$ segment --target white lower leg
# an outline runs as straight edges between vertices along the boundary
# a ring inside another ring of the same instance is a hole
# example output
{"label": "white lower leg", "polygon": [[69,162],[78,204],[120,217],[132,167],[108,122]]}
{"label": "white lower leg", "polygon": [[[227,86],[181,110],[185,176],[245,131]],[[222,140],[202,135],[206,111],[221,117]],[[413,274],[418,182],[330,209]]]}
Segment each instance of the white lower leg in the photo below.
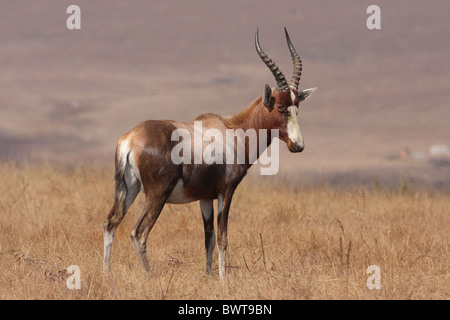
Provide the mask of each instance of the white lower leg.
{"label": "white lower leg", "polygon": [[107,231],[106,225],[107,227],[107,222],[105,222],[104,225],[104,249],[103,266],[103,270],[105,271],[109,271],[110,269],[110,264],[111,250],[115,233],[115,230],[111,232]]}
{"label": "white lower leg", "polygon": [[219,276],[220,280],[224,280],[225,278],[225,262],[226,250],[222,249],[219,248]]}

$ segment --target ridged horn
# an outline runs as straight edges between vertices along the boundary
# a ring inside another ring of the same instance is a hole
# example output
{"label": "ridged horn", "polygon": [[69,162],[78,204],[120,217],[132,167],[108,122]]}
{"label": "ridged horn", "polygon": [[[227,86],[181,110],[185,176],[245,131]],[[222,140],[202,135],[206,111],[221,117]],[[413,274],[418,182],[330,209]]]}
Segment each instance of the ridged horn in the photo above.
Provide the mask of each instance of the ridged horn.
{"label": "ridged horn", "polygon": [[256,49],[258,54],[265,64],[266,64],[273,74],[276,80],[278,89],[282,91],[286,91],[289,90],[289,86],[285,78],[285,77],[281,71],[276,65],[263,51],[260,46],[259,42],[258,31],[258,27],[256,32],[255,39],[255,43]]}
{"label": "ridged horn", "polygon": [[302,62],[299,55],[298,54],[292,44],[290,40],[289,35],[286,28],[284,28],[287,42],[291,55],[293,63],[294,69],[290,84],[291,89],[293,89],[298,90],[299,82],[301,78],[302,68]]}

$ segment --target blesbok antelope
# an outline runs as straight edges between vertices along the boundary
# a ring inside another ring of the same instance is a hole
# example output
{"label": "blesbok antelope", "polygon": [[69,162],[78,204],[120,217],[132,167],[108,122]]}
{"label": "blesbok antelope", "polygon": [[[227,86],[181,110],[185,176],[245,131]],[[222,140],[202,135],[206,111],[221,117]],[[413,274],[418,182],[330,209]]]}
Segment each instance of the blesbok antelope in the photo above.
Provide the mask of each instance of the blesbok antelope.
{"label": "blesbok antelope", "polygon": [[[114,235],[119,224],[140,191],[145,194],[145,203],[143,211],[131,233],[131,238],[141,263],[145,271],[149,272],[149,262],[146,250],[147,238],[165,203],[183,204],[199,200],[204,225],[206,256],[206,273],[211,274],[212,255],[215,244],[213,200],[218,199],[217,238],[219,254],[219,276],[222,280],[225,275],[225,255],[227,247],[227,221],[232,198],[236,188],[252,165],[252,160],[243,164],[215,163],[210,164],[200,163],[174,163],[171,158],[171,153],[177,142],[172,139],[173,132],[178,129],[185,129],[193,133],[193,123],[185,123],[169,120],[149,120],[141,123],[118,140],[115,159],[115,198],[113,206],[103,226],[104,236],[104,270],[110,270],[110,258]],[[317,88],[297,91],[302,71],[302,62],[292,44],[285,27],[285,35],[292,58],[294,69],[290,84],[276,65],[260,48],[257,29],[255,37],[256,51],[275,77],[277,84],[275,89],[266,84],[263,95],[250,104],[246,109],[237,115],[224,117],[216,114],[206,114],[198,116],[194,121],[201,121],[203,128],[214,128],[223,133],[228,129],[256,130],[258,143],[260,138],[259,133],[261,129],[268,131],[263,138],[268,140],[266,146],[271,142],[273,129],[278,130],[279,139],[285,142],[290,152],[301,152],[304,148],[304,142],[297,119],[299,103],[310,96]],[[248,161],[249,145],[245,145],[245,157]],[[265,150],[257,150],[259,156]]]}

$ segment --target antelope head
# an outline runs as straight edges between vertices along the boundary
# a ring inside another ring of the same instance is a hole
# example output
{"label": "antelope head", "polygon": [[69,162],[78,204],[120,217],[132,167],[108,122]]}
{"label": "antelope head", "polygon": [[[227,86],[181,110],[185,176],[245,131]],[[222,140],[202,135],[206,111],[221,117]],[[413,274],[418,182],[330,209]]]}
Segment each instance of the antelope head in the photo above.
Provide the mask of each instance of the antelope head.
{"label": "antelope head", "polygon": [[279,138],[287,144],[288,148],[291,152],[301,152],[304,148],[304,140],[301,133],[299,124],[297,119],[299,103],[308,98],[318,88],[312,88],[298,91],[298,86],[301,78],[302,64],[300,57],[291,43],[287,30],[284,27],[287,42],[292,58],[294,69],[289,85],[284,75],[276,65],[262,50],[259,43],[258,32],[258,28],[255,37],[255,44],[257,52],[263,61],[271,71],[275,78],[277,85],[274,89],[266,83],[262,99],[263,103],[269,113],[271,128],[275,129],[279,129]]}

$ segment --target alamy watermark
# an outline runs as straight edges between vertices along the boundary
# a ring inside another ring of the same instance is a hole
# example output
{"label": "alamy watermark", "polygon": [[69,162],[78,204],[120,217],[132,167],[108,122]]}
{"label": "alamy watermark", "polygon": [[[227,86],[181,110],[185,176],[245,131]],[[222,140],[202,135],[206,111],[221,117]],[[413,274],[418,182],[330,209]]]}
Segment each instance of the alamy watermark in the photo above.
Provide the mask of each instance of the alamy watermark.
{"label": "alamy watermark", "polygon": [[66,272],[71,275],[66,279],[66,285],[68,289],[72,290],[77,289],[77,290],[81,289],[81,272],[79,266],[75,265],[72,265],[67,268]]}
{"label": "alamy watermark", "polygon": [[79,6],[75,5],[70,5],[69,7],[68,5],[66,12],[68,14],[72,14],[67,18],[66,23],[66,25],[69,30],[75,30],[73,29],[80,30],[81,28],[81,10]]}
{"label": "alamy watermark", "polygon": [[[220,129],[212,128],[203,130],[203,125],[201,121],[194,121],[193,128],[179,128],[173,131],[171,137],[171,141],[178,141],[171,153],[171,159],[174,164],[205,164],[209,165],[214,164],[255,164],[259,161],[262,166],[260,170],[261,175],[275,175],[279,169],[279,129],[270,129],[270,136],[268,136],[268,130],[264,129],[257,130],[250,128],[245,131],[242,129],[225,129],[225,137]],[[268,140],[272,139],[271,146],[271,153],[268,152]]]}
{"label": "alamy watermark", "polygon": [[[66,13],[71,15],[67,18],[66,23],[67,29],[72,30],[81,30],[81,8],[77,5],[71,5],[67,7]],[[366,19],[366,25],[369,30],[381,29],[381,8],[377,5],[371,5],[366,8],[366,13],[371,15]]]}
{"label": "alamy watermark", "polygon": [[371,5],[367,8],[366,13],[368,14],[372,14],[367,18],[366,22],[366,25],[369,30],[381,29],[381,10],[379,6],[377,5]]}
{"label": "alamy watermark", "polygon": [[371,274],[368,278],[366,284],[368,289],[373,290],[373,289],[377,289],[377,290],[381,289],[381,271],[379,266],[375,265],[371,265],[367,268],[366,272],[367,274]]}

